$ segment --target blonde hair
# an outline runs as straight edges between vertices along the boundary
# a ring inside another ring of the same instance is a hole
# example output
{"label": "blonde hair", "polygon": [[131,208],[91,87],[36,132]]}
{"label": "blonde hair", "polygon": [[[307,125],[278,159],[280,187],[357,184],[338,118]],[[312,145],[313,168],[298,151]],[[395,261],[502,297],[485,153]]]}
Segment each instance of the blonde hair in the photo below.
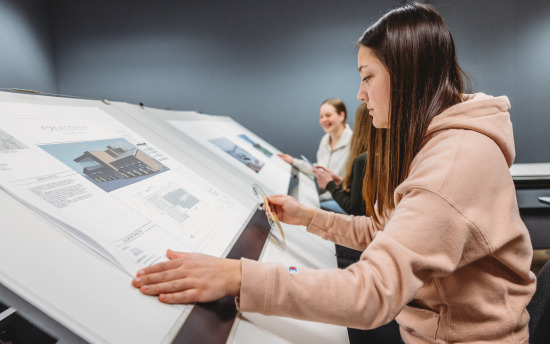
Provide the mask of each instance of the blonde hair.
{"label": "blonde hair", "polygon": [[338,115],[340,115],[343,111],[344,115],[344,119],[341,123],[345,124],[347,119],[347,111],[346,107],[344,103],[341,99],[337,98],[329,98],[322,102],[321,106],[325,104],[328,104],[334,107]]}

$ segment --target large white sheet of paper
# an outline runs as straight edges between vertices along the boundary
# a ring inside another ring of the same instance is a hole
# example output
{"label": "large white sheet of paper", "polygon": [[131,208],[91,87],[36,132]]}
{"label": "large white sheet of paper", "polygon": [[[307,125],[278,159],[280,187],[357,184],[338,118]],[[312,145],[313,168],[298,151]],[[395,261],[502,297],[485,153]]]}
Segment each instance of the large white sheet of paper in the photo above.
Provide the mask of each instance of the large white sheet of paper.
{"label": "large white sheet of paper", "polygon": [[280,168],[285,172],[290,174],[291,169],[291,165],[279,158],[277,154],[282,153],[281,151],[239,123],[229,117],[209,116],[209,120],[226,132],[237,138],[248,147],[252,147],[259,151],[267,157],[269,161]]}
{"label": "large white sheet of paper", "polygon": [[251,211],[154,146],[98,108],[38,105],[14,103],[0,103],[0,184],[2,188],[99,252],[132,276],[141,268],[167,259],[165,255],[166,249],[190,252],[200,252],[216,256],[222,256],[249,218]]}
{"label": "large white sheet of paper", "polygon": [[236,167],[252,180],[261,184],[269,194],[287,194],[290,177],[289,170],[286,171],[272,161],[272,159],[279,159],[278,157],[274,157],[272,152],[258,145],[251,144],[252,140],[248,137],[244,138],[225,131],[208,120],[169,120],[167,122],[183,133],[187,135],[205,147],[223,161]]}

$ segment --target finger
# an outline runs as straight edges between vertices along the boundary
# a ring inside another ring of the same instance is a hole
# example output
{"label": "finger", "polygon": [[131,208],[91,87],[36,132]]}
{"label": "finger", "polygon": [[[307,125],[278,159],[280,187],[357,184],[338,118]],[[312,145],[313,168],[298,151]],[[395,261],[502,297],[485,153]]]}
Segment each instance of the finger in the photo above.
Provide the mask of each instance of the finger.
{"label": "finger", "polygon": [[269,195],[271,196],[267,196],[268,201],[276,205],[284,205],[287,201],[289,197],[290,196],[284,195]]}
{"label": "finger", "polygon": [[171,304],[185,304],[194,303],[198,302],[198,294],[195,289],[190,289],[182,291],[171,293],[163,293],[159,295],[159,300],[164,303]]}
{"label": "finger", "polygon": [[134,279],[131,283],[136,287],[140,287],[146,285],[156,284],[175,280],[184,278],[187,276],[186,272],[180,269],[174,269],[172,270],[164,271],[156,273],[139,276]]}
{"label": "finger", "polygon": [[279,220],[284,222],[285,213],[282,206],[278,206],[274,208],[274,214],[276,215]]}
{"label": "finger", "polygon": [[166,254],[168,258],[172,260],[178,258],[182,258],[186,255],[185,254],[184,252],[180,252],[174,251],[170,249],[168,249]]}
{"label": "finger", "polygon": [[164,293],[174,293],[184,291],[192,287],[192,285],[189,279],[182,278],[175,280],[161,283],[144,285],[140,287],[140,291],[144,294],[149,295],[158,295]]}
{"label": "finger", "polygon": [[154,273],[156,273],[164,271],[171,270],[181,265],[181,262],[176,260],[170,260],[168,261],[159,263],[149,266],[138,271],[137,275],[138,277]]}

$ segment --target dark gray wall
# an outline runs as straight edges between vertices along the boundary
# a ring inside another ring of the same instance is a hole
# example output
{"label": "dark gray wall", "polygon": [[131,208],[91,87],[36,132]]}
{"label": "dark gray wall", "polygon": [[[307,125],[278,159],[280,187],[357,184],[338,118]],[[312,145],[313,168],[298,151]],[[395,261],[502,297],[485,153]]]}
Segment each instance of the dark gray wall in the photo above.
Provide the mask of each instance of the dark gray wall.
{"label": "dark gray wall", "polygon": [[[52,17],[48,19],[48,1],[11,1],[2,1],[0,16],[0,36],[10,50],[6,64],[0,65],[1,80],[6,87],[32,88],[48,92],[57,81],[59,93],[70,95],[140,103],[154,107],[201,111],[205,113],[231,116],[282,150],[295,155],[304,154],[313,159],[322,132],[317,121],[319,104],[327,97],[341,97],[346,103],[351,116],[349,123],[353,125],[353,114],[359,102],[355,98],[359,81],[356,69],[356,50],[354,43],[363,30],[391,6],[392,2],[381,0],[299,0],[240,0],[236,1],[206,0],[200,1],[146,0],[90,1],[52,0]],[[446,18],[455,38],[461,62],[474,79],[474,90],[496,95],[507,95],[513,104],[511,113],[516,137],[517,162],[533,162],[550,161],[550,117],[546,112],[549,107],[550,53],[550,1],[487,0],[437,1],[430,1]],[[23,20],[15,21],[12,15],[5,14],[12,9]],[[55,64],[51,61],[50,46],[54,42]],[[53,24],[53,36],[48,36],[48,20]]]}
{"label": "dark gray wall", "polygon": [[323,132],[318,123],[319,107],[324,98],[342,97],[353,115],[358,104],[356,97],[358,80],[355,42],[366,25],[374,20],[389,7],[385,1],[363,2],[360,10],[350,2],[310,0],[290,1],[273,0],[223,1],[219,0],[191,1],[102,1],[84,2],[59,0],[55,2],[56,40],[60,93],[128,101],[155,107],[201,111],[208,114],[229,115],[282,150],[298,156],[304,154],[314,161],[317,147]]}
{"label": "dark gray wall", "polygon": [[33,89],[45,92],[54,93],[57,89],[56,85],[55,70],[51,30],[51,1],[47,0],[40,1],[32,0],[0,0],[0,44],[1,48],[0,59],[0,88],[12,88]]}
{"label": "dark gray wall", "polygon": [[550,162],[550,1],[477,0],[445,1],[430,1],[446,19],[457,45],[460,62],[473,78],[475,89],[494,95],[507,95],[511,103],[511,117],[514,128],[516,148],[516,162],[526,163],[531,162]]}

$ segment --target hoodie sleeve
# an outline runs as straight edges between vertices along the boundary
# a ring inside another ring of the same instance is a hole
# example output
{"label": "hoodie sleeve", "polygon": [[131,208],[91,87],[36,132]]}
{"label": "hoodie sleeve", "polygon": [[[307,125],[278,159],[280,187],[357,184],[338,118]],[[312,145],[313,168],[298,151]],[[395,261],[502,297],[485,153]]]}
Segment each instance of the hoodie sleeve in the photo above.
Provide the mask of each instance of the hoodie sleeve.
{"label": "hoodie sleeve", "polygon": [[298,273],[292,274],[281,264],[267,264],[243,259],[241,291],[237,303],[240,310],[328,323],[359,328],[375,328],[390,321],[415,297],[428,278],[448,275],[463,262],[462,256],[471,251],[468,245],[480,245],[486,252],[489,248],[486,239],[481,236],[474,223],[465,218],[453,205],[438,194],[429,190],[419,188],[408,191],[396,209],[391,220],[387,222],[383,232],[375,230],[368,218],[347,216],[318,211],[307,230],[328,239],[352,237],[345,240],[357,242],[355,247],[368,245],[360,261],[343,270],[338,269],[318,270],[298,267]]}
{"label": "hoodie sleeve", "polygon": [[354,249],[363,251],[373,240],[377,232],[383,228],[383,223],[377,225],[370,217],[362,216],[352,216],[321,210],[317,210],[310,224],[307,228],[308,232],[315,234],[326,240]]}

